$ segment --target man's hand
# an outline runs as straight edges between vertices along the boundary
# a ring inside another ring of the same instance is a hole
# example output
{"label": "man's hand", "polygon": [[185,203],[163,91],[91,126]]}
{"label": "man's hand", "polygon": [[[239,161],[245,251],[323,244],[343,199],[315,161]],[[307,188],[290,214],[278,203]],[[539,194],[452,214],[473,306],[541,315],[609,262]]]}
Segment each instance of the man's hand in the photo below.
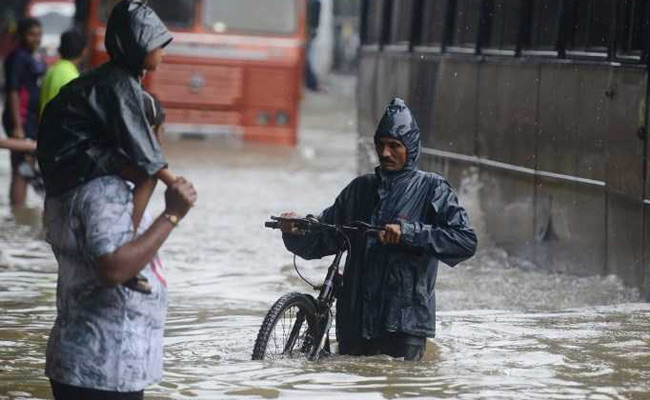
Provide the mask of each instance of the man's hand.
{"label": "man's hand", "polygon": [[[280,222],[280,228],[283,233],[295,233],[295,229],[296,229],[294,224],[290,222]],[[286,212],[281,214],[280,217],[283,218],[301,218],[301,216],[295,212],[291,211],[290,212]]]}
{"label": "man's hand", "polygon": [[379,232],[378,237],[380,242],[384,244],[399,244],[401,237],[401,229],[399,224],[388,224],[384,226],[384,231]]}
{"label": "man's hand", "polygon": [[173,215],[181,219],[188,213],[190,209],[195,203],[197,199],[197,194],[193,184],[182,177],[180,177],[170,186],[169,186],[165,193],[165,198],[166,204],[165,213],[168,214]]}

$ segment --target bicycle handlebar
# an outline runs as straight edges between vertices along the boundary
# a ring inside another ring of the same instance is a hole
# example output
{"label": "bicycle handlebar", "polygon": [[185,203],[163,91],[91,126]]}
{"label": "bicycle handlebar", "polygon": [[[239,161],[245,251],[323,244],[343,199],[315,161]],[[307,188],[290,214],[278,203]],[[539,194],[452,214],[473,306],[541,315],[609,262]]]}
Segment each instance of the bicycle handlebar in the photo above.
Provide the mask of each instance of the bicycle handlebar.
{"label": "bicycle handlebar", "polygon": [[268,221],[264,223],[265,228],[276,229],[280,229],[280,223],[275,221]]}
{"label": "bicycle handlebar", "polygon": [[375,226],[361,221],[354,221],[347,225],[335,225],[322,223],[313,217],[299,218],[290,218],[271,216],[272,221],[268,221],[264,224],[266,228],[275,229],[280,229],[283,222],[294,224],[294,225],[299,231],[310,232],[318,230],[353,231],[369,234],[377,234],[385,229],[379,226]]}

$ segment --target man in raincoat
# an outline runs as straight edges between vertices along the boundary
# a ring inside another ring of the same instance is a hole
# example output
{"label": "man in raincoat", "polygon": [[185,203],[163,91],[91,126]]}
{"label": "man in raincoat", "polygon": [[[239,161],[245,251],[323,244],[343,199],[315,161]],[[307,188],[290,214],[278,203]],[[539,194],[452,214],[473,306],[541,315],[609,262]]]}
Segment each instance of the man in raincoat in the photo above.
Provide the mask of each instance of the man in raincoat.
{"label": "man in raincoat", "polygon": [[[187,214],[197,197],[192,184],[180,177],[165,192],[165,211],[155,219],[146,215],[136,229],[134,222],[134,195],[126,180],[133,180],[129,174],[151,176],[167,166],[145,113],[144,94],[139,82],[144,69],[154,69],[161,61],[163,47],[171,41],[171,35],[153,10],[140,2],[122,1],[115,6],[108,21],[105,42],[111,61],[67,84],[45,108],[39,132],[37,153],[45,181],[46,193],[44,214],[46,237],[58,262],[57,299],[57,317],[48,339],[45,374],[50,378],[54,399],[62,400],[142,399],[145,387],[161,380],[163,367],[163,334],[167,308],[167,287],[162,264],[157,253],[179,221]],[[125,286],[135,275],[142,275],[150,284],[147,293]]]}
{"label": "man in raincoat", "polygon": [[[337,302],[337,336],[341,354],[360,355],[386,354],[411,360],[420,360],[424,353],[427,338],[435,335],[435,285],[439,260],[451,267],[471,257],[475,252],[477,240],[465,210],[458,202],[455,192],[446,180],[438,174],[421,171],[416,166],[420,153],[420,130],[408,107],[401,99],[394,99],[389,105],[376,131],[374,139],[380,163],[375,172],[355,179],[341,192],[332,206],[323,211],[319,219],[328,224],[346,224],[357,220],[385,227],[385,231],[376,238],[353,237],[351,256],[343,272],[343,286]],[[292,226],[285,223],[283,238],[287,249],[306,259],[314,259],[337,253],[337,240],[330,233],[313,233],[306,236],[291,235]],[[298,216],[294,213],[285,213],[285,217]]]}

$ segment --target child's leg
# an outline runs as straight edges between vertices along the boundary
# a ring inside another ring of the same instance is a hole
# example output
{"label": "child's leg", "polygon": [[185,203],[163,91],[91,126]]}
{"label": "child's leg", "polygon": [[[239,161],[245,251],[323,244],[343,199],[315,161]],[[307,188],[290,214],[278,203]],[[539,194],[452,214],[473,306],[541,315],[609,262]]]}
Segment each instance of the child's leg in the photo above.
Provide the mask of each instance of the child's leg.
{"label": "child's leg", "polygon": [[[141,221],[157,183],[157,179],[154,177],[145,178],[140,174],[135,173],[132,168],[127,167],[122,172],[122,176],[127,178],[133,182],[135,186],[133,192],[133,208],[132,221],[134,229],[134,235],[136,235]],[[124,286],[143,293],[147,294],[151,293],[152,288],[147,279],[139,273],[138,275],[124,283]]]}
{"label": "child's leg", "polygon": [[133,213],[132,218],[134,229],[134,233],[136,233],[142,218],[157,184],[157,180],[154,176],[136,184],[133,193]]}
{"label": "child's leg", "polygon": [[[158,179],[162,180],[168,186],[172,184],[178,177],[166,168],[157,173],[155,177],[151,177],[144,179],[138,179],[135,183],[133,194],[133,212],[132,219],[134,227],[134,234],[136,233],[142,218],[157,184]],[[152,288],[147,279],[139,274],[125,283],[125,286],[137,291],[145,293],[151,293]],[[136,176],[133,171],[126,170],[121,173],[130,177]]]}
{"label": "child's leg", "polygon": [[158,179],[162,180],[169,187],[178,177],[166,167],[157,173],[155,177],[151,177],[134,184],[133,201],[134,206],[133,211],[133,218],[132,216],[135,232],[136,232],[145,210],[155,189]]}

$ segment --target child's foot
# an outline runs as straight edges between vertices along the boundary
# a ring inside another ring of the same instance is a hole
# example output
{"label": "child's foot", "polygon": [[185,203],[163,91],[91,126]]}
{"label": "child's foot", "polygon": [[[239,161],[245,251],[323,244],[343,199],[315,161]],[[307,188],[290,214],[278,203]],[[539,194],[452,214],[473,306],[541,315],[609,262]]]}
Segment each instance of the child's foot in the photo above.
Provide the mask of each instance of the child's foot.
{"label": "child's foot", "polygon": [[136,277],[132,278],[123,284],[123,286],[127,287],[135,291],[146,294],[152,294],[152,287],[147,278],[139,274]]}

